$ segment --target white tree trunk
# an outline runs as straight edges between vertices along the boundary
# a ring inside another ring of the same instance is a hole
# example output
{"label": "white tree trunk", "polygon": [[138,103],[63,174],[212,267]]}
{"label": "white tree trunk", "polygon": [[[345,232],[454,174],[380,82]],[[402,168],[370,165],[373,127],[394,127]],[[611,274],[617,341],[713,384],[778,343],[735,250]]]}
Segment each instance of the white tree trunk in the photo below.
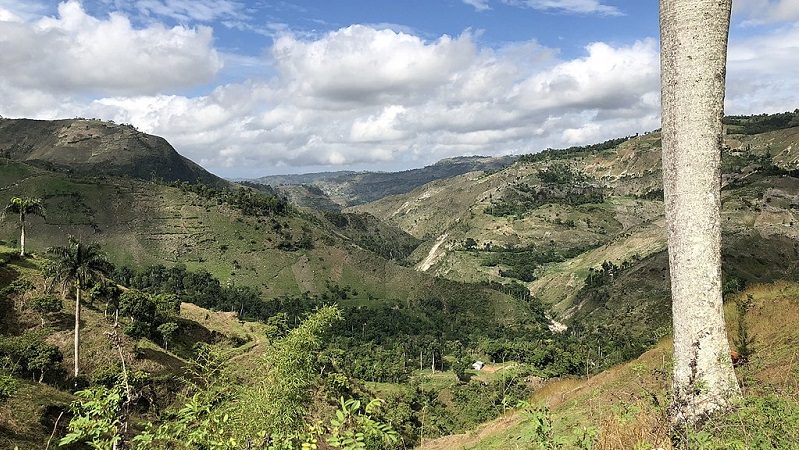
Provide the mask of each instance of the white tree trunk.
{"label": "white tree trunk", "polygon": [[732,366],[723,315],[721,287],[720,167],[727,45],[732,0],[660,0],[661,44],[662,113],[663,172],[672,296],[674,347],[673,399],[672,412],[676,424],[695,424],[709,413],[726,407],[740,392]]}
{"label": "white tree trunk", "polygon": [[20,256],[24,258],[25,252],[25,221],[24,215],[20,214],[20,225],[21,229],[20,242]]}
{"label": "white tree trunk", "polygon": [[74,331],[74,375],[76,379],[79,374],[79,353],[80,345],[79,347],[80,335],[80,314],[81,310],[80,293],[80,287],[77,285],[76,290],[75,322]]}

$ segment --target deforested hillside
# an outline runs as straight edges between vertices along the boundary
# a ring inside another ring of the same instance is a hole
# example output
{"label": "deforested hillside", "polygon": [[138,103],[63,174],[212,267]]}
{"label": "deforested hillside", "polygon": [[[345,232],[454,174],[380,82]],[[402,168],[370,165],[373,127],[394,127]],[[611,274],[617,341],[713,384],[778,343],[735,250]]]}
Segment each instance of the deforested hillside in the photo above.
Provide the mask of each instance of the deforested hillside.
{"label": "deforested hillside", "polygon": [[[573,325],[633,330],[666,330],[670,326],[668,279],[661,181],[659,132],[654,132],[583,147],[547,151],[522,157],[512,167],[496,172],[476,172],[430,183],[408,194],[390,197],[351,209],[366,212],[393,223],[425,242],[410,256],[419,270],[456,280],[514,281],[524,284],[532,294],[548,305],[554,318]],[[786,113],[790,120],[770,121],[765,117],[730,118],[723,153],[724,272],[730,291],[749,283],[798,276],[799,209],[799,127],[791,126],[797,113]]]}

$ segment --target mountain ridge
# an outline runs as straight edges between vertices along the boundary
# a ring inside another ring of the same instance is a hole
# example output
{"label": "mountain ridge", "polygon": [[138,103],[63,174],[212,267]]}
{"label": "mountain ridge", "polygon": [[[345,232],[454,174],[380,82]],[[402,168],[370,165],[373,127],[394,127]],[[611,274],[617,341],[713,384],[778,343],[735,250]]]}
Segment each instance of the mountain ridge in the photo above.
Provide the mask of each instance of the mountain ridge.
{"label": "mountain ridge", "polygon": [[28,163],[45,169],[87,175],[98,174],[128,176],[147,180],[156,179],[172,182],[176,181],[199,182],[219,187],[231,184],[209,172],[194,162],[178,153],[164,138],[140,132],[131,125],[79,118],[52,120],[14,119],[1,118],[0,123],[0,154],[9,159]]}

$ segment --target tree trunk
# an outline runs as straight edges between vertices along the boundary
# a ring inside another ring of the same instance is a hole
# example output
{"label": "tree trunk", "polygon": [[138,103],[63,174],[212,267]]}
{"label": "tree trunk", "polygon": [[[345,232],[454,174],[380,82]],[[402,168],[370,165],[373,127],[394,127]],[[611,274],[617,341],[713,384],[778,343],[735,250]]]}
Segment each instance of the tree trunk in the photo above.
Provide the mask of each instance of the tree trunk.
{"label": "tree trunk", "polygon": [[75,316],[74,339],[74,375],[76,379],[79,374],[79,357],[80,325],[80,314],[81,310],[80,295],[81,292],[79,284],[76,288],[76,297]]}
{"label": "tree trunk", "polygon": [[668,233],[669,262],[671,279],[674,345],[674,358],[672,416],[676,425],[695,424],[711,412],[728,407],[730,399],[741,395],[732,366],[723,315],[721,287],[720,165],[727,43],[732,0],[660,0],[662,103],[662,133],[664,196]]}
{"label": "tree trunk", "polygon": [[25,252],[25,219],[23,214],[20,214],[20,225],[21,229],[20,244],[20,256],[24,258]]}

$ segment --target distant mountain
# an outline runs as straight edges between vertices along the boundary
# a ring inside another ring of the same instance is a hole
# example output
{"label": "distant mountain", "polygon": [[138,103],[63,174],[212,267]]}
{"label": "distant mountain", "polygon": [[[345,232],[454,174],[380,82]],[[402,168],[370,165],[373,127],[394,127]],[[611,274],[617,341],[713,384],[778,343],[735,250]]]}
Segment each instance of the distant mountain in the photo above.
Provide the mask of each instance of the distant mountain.
{"label": "distant mountain", "polygon": [[328,172],[312,174],[269,176],[259,178],[250,181],[275,187],[301,206],[318,207],[320,202],[318,189],[308,189],[308,198],[301,194],[301,190],[287,188],[286,186],[307,185],[320,189],[333,203],[328,205],[327,209],[334,208],[336,204],[342,207],[358,205],[378,200],[391,195],[405,194],[425,184],[475,171],[494,171],[503,169],[513,164],[519,158],[515,156],[491,157],[474,156],[445,159],[427,167],[397,172]]}
{"label": "distant mountain", "polygon": [[210,173],[192,161],[178,154],[172,146],[163,138],[140,132],[130,125],[85,119],[42,120],[20,119],[0,119],[0,155],[10,159],[26,163],[49,170],[87,175],[118,175],[150,180],[200,182],[220,187],[230,183]]}
{"label": "distant mountain", "polygon": [[336,171],[332,172],[324,172],[296,174],[273,175],[261,177],[254,179],[242,179],[236,181],[250,181],[273,186],[288,185],[298,185],[313,184],[319,182],[333,179],[350,177],[360,173],[355,171]]}

